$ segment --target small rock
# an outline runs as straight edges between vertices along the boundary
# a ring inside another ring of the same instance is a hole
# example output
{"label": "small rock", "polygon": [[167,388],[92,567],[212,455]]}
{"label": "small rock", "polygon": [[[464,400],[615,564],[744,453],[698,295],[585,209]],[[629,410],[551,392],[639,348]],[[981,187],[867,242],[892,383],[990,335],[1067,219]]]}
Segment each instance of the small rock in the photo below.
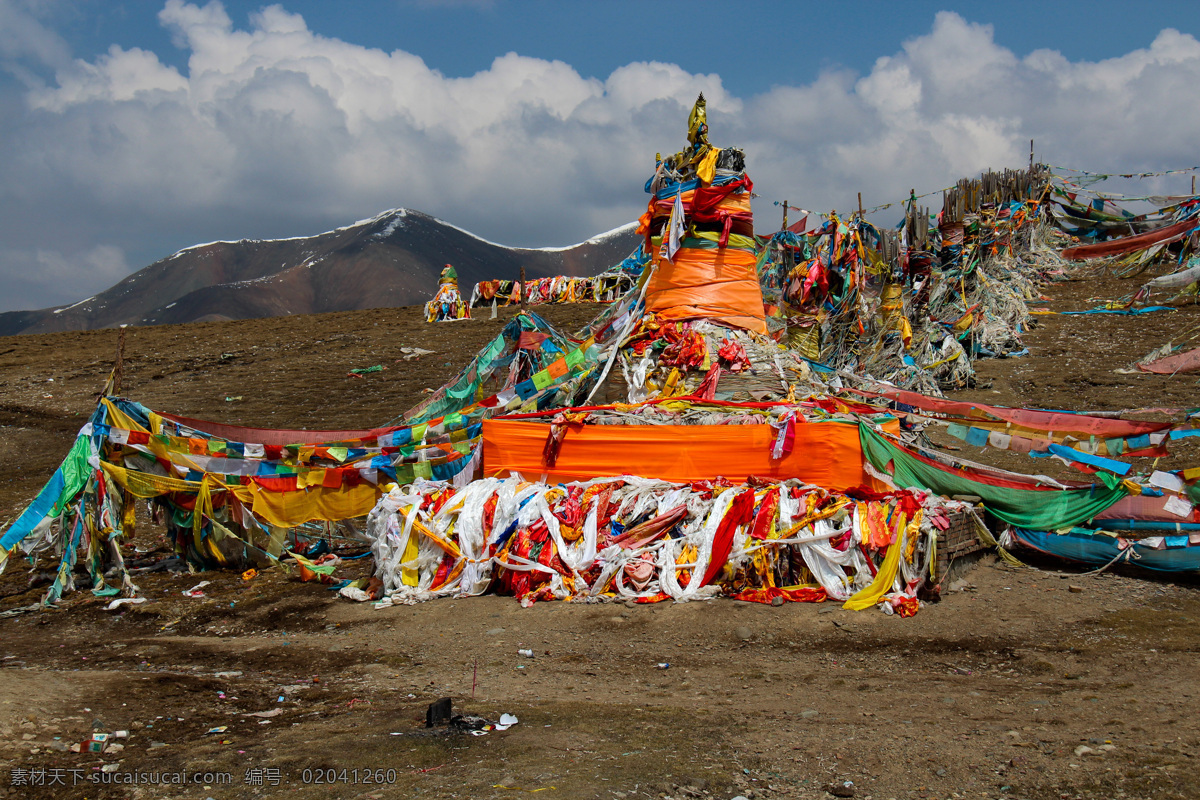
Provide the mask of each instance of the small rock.
{"label": "small rock", "polygon": [[69,746],[60,740],[53,740],[46,745],[48,749],[59,752],[69,752]]}
{"label": "small rock", "polygon": [[855,796],[855,791],[852,783],[847,782],[835,782],[826,788],[827,792],[835,797],[844,798],[851,798]]}
{"label": "small rock", "polygon": [[229,679],[241,677],[244,673],[241,671],[224,671],[215,673],[214,677],[220,679]]}
{"label": "small rock", "polygon": [[1069,585],[1067,590],[1071,593],[1083,593],[1084,589],[1083,587],[1075,585]]}
{"label": "small rock", "polygon": [[820,712],[814,709],[808,709],[801,712],[801,717],[807,719],[812,718],[818,716]]}
{"label": "small rock", "polygon": [[753,633],[750,628],[743,626],[738,626],[734,631],[736,636],[743,641],[748,641],[753,637]]}
{"label": "small rock", "polygon": [[952,705],[956,703],[956,698],[952,696],[944,696],[942,699],[943,704]]}
{"label": "small rock", "polygon": [[944,777],[946,774],[946,770],[943,768],[939,768],[941,769],[936,770],[936,775],[940,777]]}
{"label": "small rock", "polygon": [[784,600],[782,596],[777,596],[771,599],[771,605],[774,607],[782,607],[784,604]]}
{"label": "small rock", "polygon": [[494,628],[487,631],[485,635],[492,636],[499,635],[504,633],[504,628]]}
{"label": "small rock", "polygon": [[1077,757],[1089,754],[1095,752],[1092,748],[1085,745],[1079,745],[1073,751],[1075,756]]}
{"label": "small rock", "polygon": [[628,608],[634,608],[637,606],[637,602],[631,598],[624,601],[624,605]]}

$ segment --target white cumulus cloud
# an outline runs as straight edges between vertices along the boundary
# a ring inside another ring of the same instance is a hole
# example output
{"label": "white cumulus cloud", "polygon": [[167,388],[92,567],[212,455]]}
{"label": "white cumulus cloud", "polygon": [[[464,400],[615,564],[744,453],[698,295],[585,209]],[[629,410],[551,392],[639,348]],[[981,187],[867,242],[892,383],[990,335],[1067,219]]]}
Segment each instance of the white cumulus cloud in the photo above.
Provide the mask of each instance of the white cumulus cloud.
{"label": "white cumulus cloud", "polygon": [[[859,190],[868,206],[939,188],[982,169],[1022,166],[1032,137],[1044,161],[1105,171],[1191,166],[1200,118],[1200,42],[1173,29],[1119,57],[1093,63],[1072,61],[1051,50],[1019,55],[995,40],[992,28],[943,11],[927,32],[880,56],[866,75],[837,69],[751,97],[733,96],[717,74],[693,74],[674,64],[648,61],[622,65],[602,80],[582,76],[568,63],[499,52],[488,69],[466,77],[448,77],[403,50],[388,52],[322,36],[284,5],[266,6],[239,29],[220,4],[167,0],[157,18],[189,57],[180,70],[150,51],[115,46],[92,60],[73,59],[31,0],[0,0],[0,65],[20,91],[0,91],[0,149],[0,279],[23,288],[0,299],[0,309],[73,302],[156,259],[201,240],[313,234],[400,205],[427,211],[493,240],[520,245],[569,244],[637,217],[655,152],[671,153],[683,145],[687,111],[699,91],[708,98],[712,141],[746,148],[764,231],[777,222],[774,199],[817,210],[848,209]],[[51,280],[16,278],[40,270]]]}

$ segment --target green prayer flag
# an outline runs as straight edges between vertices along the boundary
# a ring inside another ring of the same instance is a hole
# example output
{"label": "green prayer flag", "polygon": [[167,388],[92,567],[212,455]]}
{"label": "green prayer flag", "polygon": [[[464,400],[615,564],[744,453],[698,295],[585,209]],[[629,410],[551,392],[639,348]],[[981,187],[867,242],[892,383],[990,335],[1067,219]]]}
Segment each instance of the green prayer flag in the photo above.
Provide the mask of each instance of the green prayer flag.
{"label": "green prayer flag", "polygon": [[1034,530],[1055,530],[1085,522],[1127,495],[1120,485],[1110,487],[1100,484],[1078,489],[1054,490],[997,486],[974,480],[966,473],[929,464],[891,442],[881,434],[864,424],[859,424],[860,438],[865,458],[878,470],[888,472],[887,465],[892,464],[891,473],[896,485],[902,488],[920,488],[946,497],[956,494],[972,494],[980,497],[988,510],[998,518],[1013,525]]}

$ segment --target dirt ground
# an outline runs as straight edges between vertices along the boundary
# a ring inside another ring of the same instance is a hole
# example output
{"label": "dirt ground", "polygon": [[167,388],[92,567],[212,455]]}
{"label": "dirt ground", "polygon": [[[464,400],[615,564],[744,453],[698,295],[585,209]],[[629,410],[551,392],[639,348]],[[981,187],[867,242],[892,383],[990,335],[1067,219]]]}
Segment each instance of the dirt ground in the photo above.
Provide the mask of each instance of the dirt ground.
{"label": "dirt ground", "polygon": [[[0,797],[110,798],[413,797],[749,798],[827,798],[829,789],[858,798],[1188,798],[1200,796],[1196,614],[1200,609],[1198,583],[1125,574],[1086,575],[1055,562],[1018,569],[988,557],[966,576],[969,584],[909,619],[843,610],[835,604],[766,606],[728,601],[641,606],[540,603],[525,610],[510,598],[486,597],[375,610],[270,569],[247,581],[235,573],[144,573],[135,579],[151,602],[112,613],[86,591],[67,596],[63,609],[0,618]],[[454,374],[498,330],[504,319],[426,326],[413,308],[127,330],[125,393],[152,407],[199,418],[270,427],[349,428],[386,424]],[[1080,409],[1197,406],[1196,376],[1121,375],[1113,372],[1200,322],[1200,307],[1140,317],[1044,315],[1026,338],[1030,357],[978,363],[980,386],[958,396],[994,403]],[[114,358],[115,331],[0,338],[0,524],[12,521],[50,475],[89,413]],[[516,727],[480,736],[425,731],[425,707],[447,695],[459,712],[520,718]],[[1047,286],[1051,310],[1081,310],[1130,292],[1128,282],[1109,280]],[[34,604],[43,592],[29,578],[51,566],[15,562],[0,579],[0,611]],[[96,732],[128,731],[120,753],[70,753],[67,748]],[[539,308],[554,323],[573,330],[597,313],[593,305]],[[1005,453],[962,454],[1024,471],[1048,471],[1048,464]],[[138,547],[165,555],[167,546],[143,526]],[[400,361],[405,345],[436,350],[416,362]],[[354,577],[371,568],[367,559],[347,563],[339,577]],[[1196,453],[1180,449],[1167,468],[1197,463]],[[203,578],[212,581],[201,599],[181,594]],[[389,369],[360,379],[345,373],[377,364]]]}

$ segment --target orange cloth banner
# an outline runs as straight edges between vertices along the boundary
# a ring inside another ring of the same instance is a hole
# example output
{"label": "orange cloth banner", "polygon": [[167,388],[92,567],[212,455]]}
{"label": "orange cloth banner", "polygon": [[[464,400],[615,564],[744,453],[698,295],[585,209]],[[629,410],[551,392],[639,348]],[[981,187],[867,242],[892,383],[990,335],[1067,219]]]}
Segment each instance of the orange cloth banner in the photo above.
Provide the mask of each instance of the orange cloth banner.
{"label": "orange cloth banner", "polygon": [[775,430],[769,425],[701,426],[569,425],[554,467],[546,469],[543,455],[550,424],[493,418],[483,422],[483,471],[488,478],[516,472],[531,481],[563,482],[629,474],[682,483],[723,477],[740,483],[751,475],[776,481],[794,477],[829,490],[840,491],[862,485],[877,489],[882,488],[863,468],[864,460],[857,425],[837,422],[796,424],[793,450],[779,460],[770,458]]}
{"label": "orange cloth banner", "polygon": [[650,279],[646,292],[646,308],[664,320],[677,321],[699,318],[706,318],[761,334],[767,333],[762,296],[757,274],[755,254],[736,249],[684,248],[677,252],[674,262],[659,257],[657,269]]}

